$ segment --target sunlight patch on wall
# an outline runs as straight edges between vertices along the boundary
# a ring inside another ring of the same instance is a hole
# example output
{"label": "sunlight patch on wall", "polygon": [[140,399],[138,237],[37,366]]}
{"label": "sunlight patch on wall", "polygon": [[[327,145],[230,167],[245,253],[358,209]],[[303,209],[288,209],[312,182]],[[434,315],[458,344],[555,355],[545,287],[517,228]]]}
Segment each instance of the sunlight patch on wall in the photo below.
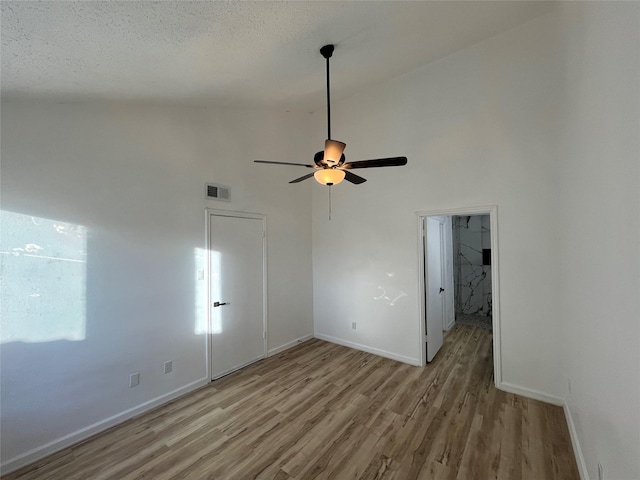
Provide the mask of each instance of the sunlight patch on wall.
{"label": "sunlight patch on wall", "polygon": [[[211,301],[220,301],[221,297],[221,253],[217,251],[210,251],[210,263]],[[221,308],[213,308],[211,309],[212,334],[218,334],[222,333],[222,329]]]}
{"label": "sunlight patch on wall", "polygon": [[206,256],[206,250],[201,248],[197,248],[194,250],[195,272],[196,277],[195,288],[195,335],[203,335],[208,332],[207,323],[208,325],[207,308],[207,285],[205,272]]}
{"label": "sunlight patch on wall", "polygon": [[407,293],[401,290],[394,285],[394,277],[396,277],[395,272],[387,272],[386,275],[390,280],[384,280],[383,285],[379,285],[377,294],[372,298],[377,301],[380,300],[386,303],[390,306],[394,306],[398,300],[408,296]]}
{"label": "sunlight patch on wall", "polygon": [[[195,291],[195,334],[202,335],[209,333],[209,314],[211,317],[211,334],[218,334],[222,333],[222,322],[220,308],[211,308],[207,301],[219,301],[221,297],[221,253],[217,251],[210,251],[208,252],[204,249],[196,248],[194,253],[195,263],[196,284]],[[207,288],[210,288],[210,296],[207,295]],[[210,262],[207,266],[207,260]]]}
{"label": "sunlight patch on wall", "polygon": [[84,341],[86,326],[86,286],[87,230],[84,226],[0,210],[0,343],[13,342],[47,342],[57,340]]}

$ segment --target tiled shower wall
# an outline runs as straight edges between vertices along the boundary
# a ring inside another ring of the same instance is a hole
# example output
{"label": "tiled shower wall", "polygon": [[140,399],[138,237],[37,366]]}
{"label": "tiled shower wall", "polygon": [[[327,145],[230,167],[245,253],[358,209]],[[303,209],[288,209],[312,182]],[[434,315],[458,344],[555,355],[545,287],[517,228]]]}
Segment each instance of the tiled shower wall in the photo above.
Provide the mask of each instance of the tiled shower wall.
{"label": "tiled shower wall", "polygon": [[455,307],[456,316],[460,314],[490,316],[492,307],[491,284],[491,275],[490,256],[490,224],[489,215],[475,215],[473,216],[456,216],[452,217],[453,231],[454,271]]}

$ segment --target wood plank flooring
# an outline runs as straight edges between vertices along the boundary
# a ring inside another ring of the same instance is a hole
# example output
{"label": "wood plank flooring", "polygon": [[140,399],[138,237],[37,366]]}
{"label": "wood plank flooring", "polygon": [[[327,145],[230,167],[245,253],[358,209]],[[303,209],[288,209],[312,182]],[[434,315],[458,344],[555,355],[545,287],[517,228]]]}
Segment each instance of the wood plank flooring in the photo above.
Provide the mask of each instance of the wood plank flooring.
{"label": "wood plank flooring", "polygon": [[445,336],[445,344],[433,362],[423,369],[314,339],[217,381],[202,389],[4,477],[8,480],[23,479],[241,479],[465,479],[532,479],[579,479],[564,415],[561,408],[497,390],[493,385],[491,330],[458,324]]}

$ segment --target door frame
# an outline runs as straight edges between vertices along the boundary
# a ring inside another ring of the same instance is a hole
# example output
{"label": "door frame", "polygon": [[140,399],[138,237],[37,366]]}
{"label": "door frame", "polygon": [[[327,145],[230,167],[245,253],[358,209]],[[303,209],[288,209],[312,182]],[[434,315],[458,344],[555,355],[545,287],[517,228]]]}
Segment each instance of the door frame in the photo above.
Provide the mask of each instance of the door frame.
{"label": "door frame", "polygon": [[205,266],[207,319],[207,349],[206,370],[208,381],[212,382],[212,362],[213,358],[212,351],[212,340],[211,336],[212,328],[212,322],[211,307],[212,303],[211,294],[211,274],[210,270],[211,254],[211,240],[210,236],[211,216],[217,216],[243,218],[261,220],[262,224],[263,282],[263,354],[262,358],[266,358],[268,350],[268,319],[267,296],[267,228],[266,215],[258,213],[213,209],[211,208],[205,208],[205,239],[206,251]]}
{"label": "door frame", "polygon": [[421,356],[421,366],[426,366],[426,327],[425,323],[426,313],[426,296],[425,269],[426,261],[423,243],[424,227],[427,217],[438,216],[490,215],[491,261],[492,309],[493,341],[494,383],[497,388],[502,382],[501,343],[500,295],[499,284],[499,254],[498,231],[498,205],[486,205],[484,206],[452,208],[416,212],[417,220],[418,256],[417,255],[419,296],[420,300],[419,331],[419,336]]}

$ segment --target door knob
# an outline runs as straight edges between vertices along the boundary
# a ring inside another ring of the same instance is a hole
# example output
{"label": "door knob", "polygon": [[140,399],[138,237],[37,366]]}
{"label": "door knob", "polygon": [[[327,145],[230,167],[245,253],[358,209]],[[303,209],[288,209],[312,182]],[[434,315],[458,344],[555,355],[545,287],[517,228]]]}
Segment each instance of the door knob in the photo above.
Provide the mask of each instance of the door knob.
{"label": "door knob", "polygon": [[439,290],[439,294],[440,293],[444,292],[444,288],[441,287]]}
{"label": "door knob", "polygon": [[214,302],[213,307],[218,307],[226,305],[230,305],[230,302],[223,302],[225,303],[218,302]]}

